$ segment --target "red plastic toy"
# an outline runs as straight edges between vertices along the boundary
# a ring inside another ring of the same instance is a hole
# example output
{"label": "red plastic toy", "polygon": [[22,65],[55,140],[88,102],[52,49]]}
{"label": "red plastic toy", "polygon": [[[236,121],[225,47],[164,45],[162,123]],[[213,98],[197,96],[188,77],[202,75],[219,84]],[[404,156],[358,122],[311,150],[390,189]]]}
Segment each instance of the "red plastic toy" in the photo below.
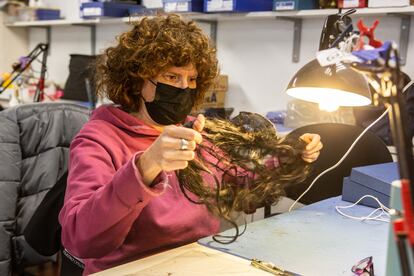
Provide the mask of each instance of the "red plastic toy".
{"label": "red plastic toy", "polygon": [[374,34],[374,32],[379,23],[379,20],[375,20],[372,26],[373,27],[368,27],[364,24],[362,20],[360,19],[357,24],[357,26],[360,32],[360,38],[357,45],[357,49],[355,50],[361,50],[365,44],[363,38],[366,37],[369,39],[369,45],[375,48],[381,47],[383,43],[380,41],[375,39]]}

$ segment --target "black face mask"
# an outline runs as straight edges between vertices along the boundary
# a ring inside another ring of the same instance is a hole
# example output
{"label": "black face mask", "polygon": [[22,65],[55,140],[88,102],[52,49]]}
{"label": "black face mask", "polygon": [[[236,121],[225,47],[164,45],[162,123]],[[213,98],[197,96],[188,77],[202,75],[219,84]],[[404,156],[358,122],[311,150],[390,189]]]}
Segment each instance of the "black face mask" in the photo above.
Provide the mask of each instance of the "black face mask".
{"label": "black face mask", "polygon": [[156,87],[155,97],[152,102],[145,102],[145,106],[151,118],[157,123],[161,125],[168,125],[175,124],[183,122],[186,117],[190,112],[195,102],[197,91],[196,89],[184,88],[186,89],[179,88],[163,83],[155,83],[151,81]]}

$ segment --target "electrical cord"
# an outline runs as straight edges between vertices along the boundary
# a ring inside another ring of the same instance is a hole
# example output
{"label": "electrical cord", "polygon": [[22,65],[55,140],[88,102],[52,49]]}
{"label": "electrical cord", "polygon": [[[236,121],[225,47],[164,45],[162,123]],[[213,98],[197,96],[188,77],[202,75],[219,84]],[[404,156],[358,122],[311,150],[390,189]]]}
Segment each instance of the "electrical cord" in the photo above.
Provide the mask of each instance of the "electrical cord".
{"label": "electrical cord", "polygon": [[327,173],[338,167],[345,159],[346,158],[357,143],[369,129],[377,123],[386,115],[387,115],[391,108],[387,108],[381,116],[380,116],[372,123],[367,127],[364,130],[355,140],[344,155],[343,156],[336,164],[322,172],[313,180],[309,186],[294,202],[291,206],[290,206],[288,211],[291,212],[293,208],[306,193],[311,189],[318,179]]}

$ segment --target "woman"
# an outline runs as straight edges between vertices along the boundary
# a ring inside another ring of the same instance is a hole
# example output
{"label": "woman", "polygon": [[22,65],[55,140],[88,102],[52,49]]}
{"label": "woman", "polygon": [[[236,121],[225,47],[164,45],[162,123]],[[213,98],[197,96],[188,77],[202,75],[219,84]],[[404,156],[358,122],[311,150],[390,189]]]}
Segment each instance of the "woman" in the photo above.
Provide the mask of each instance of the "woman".
{"label": "woman", "polygon": [[[205,92],[213,82],[218,73],[216,53],[207,36],[192,22],[185,22],[176,15],[164,17],[144,18],[129,31],[121,35],[116,46],[107,49],[97,66],[97,83],[99,91],[113,101],[116,105],[103,106],[94,111],[90,119],[71,144],[68,184],[63,208],[59,218],[62,228],[62,240],[64,247],[76,256],[83,259],[85,264],[85,274],[96,272],[167,249],[195,241],[202,237],[214,234],[219,230],[219,221],[208,212],[205,206],[193,204],[187,200],[180,190],[175,170],[184,169],[195,156],[194,151],[202,139],[201,132],[204,126],[204,118],[201,114],[196,118],[192,129],[181,126],[194,105],[202,100]],[[307,134],[302,137],[308,144],[303,159],[309,163],[316,159],[322,146],[318,135]]]}

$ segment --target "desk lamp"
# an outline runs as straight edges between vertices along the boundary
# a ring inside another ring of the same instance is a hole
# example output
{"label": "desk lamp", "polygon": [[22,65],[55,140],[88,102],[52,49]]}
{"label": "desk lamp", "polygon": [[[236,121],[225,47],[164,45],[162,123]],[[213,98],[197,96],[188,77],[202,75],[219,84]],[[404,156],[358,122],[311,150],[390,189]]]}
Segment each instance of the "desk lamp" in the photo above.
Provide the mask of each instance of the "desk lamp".
{"label": "desk lamp", "polygon": [[299,70],[291,80],[286,91],[288,95],[303,100],[319,104],[321,110],[332,111],[336,110],[340,106],[358,106],[369,105],[371,102],[371,96],[367,80],[363,75],[350,68],[341,62],[323,68],[315,58]]}
{"label": "desk lamp", "polygon": [[402,209],[394,214],[393,228],[397,245],[401,271],[402,275],[412,275],[414,239],[414,219],[413,215],[414,189],[411,185],[414,181],[414,163],[411,149],[412,144],[406,128],[408,120],[402,95],[403,86],[397,47],[394,43],[385,43],[380,49],[352,52],[353,56],[359,58],[358,62],[346,62],[338,61],[326,67],[322,67],[316,60],[310,62],[297,72],[289,84],[286,92],[291,96],[304,100],[319,103],[321,107],[328,105],[332,107],[341,106],[353,106],[368,105],[370,101],[367,79],[375,91],[373,97],[375,105],[381,102],[389,109],[388,113],[392,135],[396,148],[400,175]]}

